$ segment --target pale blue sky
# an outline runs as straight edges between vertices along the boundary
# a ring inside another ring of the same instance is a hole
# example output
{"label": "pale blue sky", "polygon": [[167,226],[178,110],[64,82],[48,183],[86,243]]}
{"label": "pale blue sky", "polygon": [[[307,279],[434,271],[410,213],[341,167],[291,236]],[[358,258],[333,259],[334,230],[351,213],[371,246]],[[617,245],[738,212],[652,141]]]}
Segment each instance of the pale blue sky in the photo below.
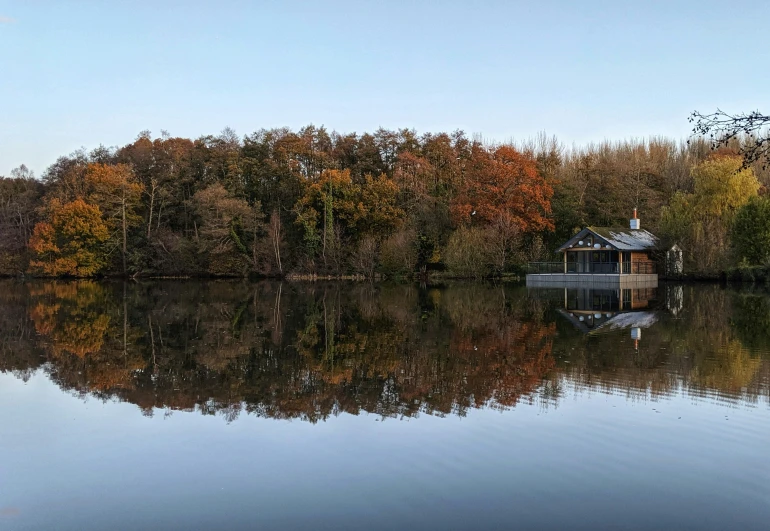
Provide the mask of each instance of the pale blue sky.
{"label": "pale blue sky", "polygon": [[685,137],[690,132],[687,116],[693,109],[763,110],[767,113],[770,57],[764,21],[770,20],[770,2],[764,1],[531,1],[441,1],[213,2],[0,0],[0,176],[23,162],[39,174],[58,157],[81,146],[124,145],[145,129],[190,137],[217,133],[228,125],[242,135],[264,127],[322,125],[345,133],[407,127],[423,132],[462,129],[491,140],[524,139],[544,130],[566,143],[658,135]]}

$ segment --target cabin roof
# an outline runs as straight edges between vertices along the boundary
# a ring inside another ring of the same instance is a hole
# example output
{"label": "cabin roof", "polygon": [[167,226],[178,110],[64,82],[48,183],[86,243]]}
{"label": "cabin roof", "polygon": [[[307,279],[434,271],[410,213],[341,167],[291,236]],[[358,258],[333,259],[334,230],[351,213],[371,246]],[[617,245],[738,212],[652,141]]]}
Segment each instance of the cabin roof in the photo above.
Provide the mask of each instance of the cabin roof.
{"label": "cabin roof", "polygon": [[587,334],[597,334],[610,331],[632,328],[648,328],[655,324],[658,320],[658,314],[654,311],[638,311],[616,312],[605,313],[598,310],[594,312],[586,312],[590,314],[593,313],[601,316],[592,321],[593,325],[589,326],[589,320],[584,320],[584,316],[576,315],[577,312],[564,309],[556,310],[563,316],[577,329]]}
{"label": "cabin roof", "polygon": [[632,311],[617,314],[597,327],[595,330],[603,329],[607,330],[611,330],[631,328],[648,328],[657,322],[658,316],[656,312],[650,311]]}
{"label": "cabin roof", "polygon": [[590,232],[599,237],[616,250],[623,251],[648,251],[657,249],[660,244],[660,240],[648,230],[612,227],[595,227],[589,226],[579,232],[559,248],[557,252],[563,252],[571,247]]}

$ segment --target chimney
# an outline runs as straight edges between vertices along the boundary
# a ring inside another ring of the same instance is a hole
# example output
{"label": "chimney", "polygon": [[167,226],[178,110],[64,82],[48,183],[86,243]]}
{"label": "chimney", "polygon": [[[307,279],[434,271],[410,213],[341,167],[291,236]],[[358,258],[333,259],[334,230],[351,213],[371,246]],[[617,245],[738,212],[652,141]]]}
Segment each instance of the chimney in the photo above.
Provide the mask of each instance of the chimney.
{"label": "chimney", "polygon": [[637,210],[635,207],[633,213],[633,217],[630,221],[630,228],[634,230],[639,229],[640,227],[640,221],[637,216]]}

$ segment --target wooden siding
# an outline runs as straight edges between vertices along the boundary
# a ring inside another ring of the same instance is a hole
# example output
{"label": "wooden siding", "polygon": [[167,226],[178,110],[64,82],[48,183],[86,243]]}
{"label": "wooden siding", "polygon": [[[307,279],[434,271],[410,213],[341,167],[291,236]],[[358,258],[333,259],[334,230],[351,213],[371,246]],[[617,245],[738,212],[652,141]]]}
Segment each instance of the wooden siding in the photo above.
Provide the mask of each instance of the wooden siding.
{"label": "wooden siding", "polygon": [[650,261],[649,254],[648,252],[637,252],[633,251],[635,252],[631,252],[631,263],[647,262]]}

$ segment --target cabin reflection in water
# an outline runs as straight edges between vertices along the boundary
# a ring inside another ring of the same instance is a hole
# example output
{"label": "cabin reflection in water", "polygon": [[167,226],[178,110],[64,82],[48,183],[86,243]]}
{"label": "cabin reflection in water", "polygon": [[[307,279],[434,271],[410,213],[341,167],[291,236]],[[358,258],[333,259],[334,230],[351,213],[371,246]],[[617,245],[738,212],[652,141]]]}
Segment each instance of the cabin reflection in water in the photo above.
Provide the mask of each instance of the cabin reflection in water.
{"label": "cabin reflection in water", "polygon": [[559,308],[558,312],[579,330],[587,334],[613,330],[630,329],[632,338],[637,342],[641,337],[641,329],[651,327],[658,319],[658,288],[615,289],[563,288],[559,289],[537,290],[536,297],[545,297],[551,299],[559,298],[563,300],[563,308]]}

